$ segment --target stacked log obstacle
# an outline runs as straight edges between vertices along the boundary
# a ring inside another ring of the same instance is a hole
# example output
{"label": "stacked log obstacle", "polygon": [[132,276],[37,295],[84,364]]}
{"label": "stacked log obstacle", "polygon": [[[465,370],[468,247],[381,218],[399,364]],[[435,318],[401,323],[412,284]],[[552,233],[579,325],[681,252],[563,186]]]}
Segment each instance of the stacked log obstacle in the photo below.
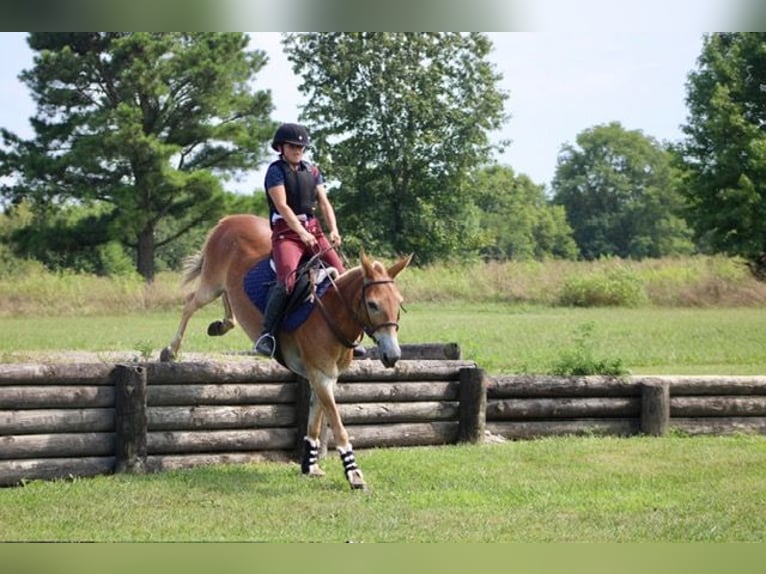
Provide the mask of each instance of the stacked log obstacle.
{"label": "stacked log obstacle", "polygon": [[[308,384],[272,361],[251,360],[234,362],[94,364],[0,364],[0,485],[14,485],[26,480],[92,476],[114,472],[137,473],[220,463],[236,463],[291,459],[304,436],[308,414]],[[477,442],[484,433],[485,374],[471,362],[452,359],[403,360],[393,369],[386,369],[377,361],[355,361],[338,383],[337,395],[342,415],[357,448],[384,446],[432,445],[468,441]]]}
{"label": "stacked log obstacle", "polygon": [[691,435],[745,433],[766,434],[766,377],[666,376],[639,376],[619,378],[597,376],[583,377],[563,377],[539,375],[491,377],[488,382],[486,422],[486,431],[511,439],[528,439],[549,436],[574,435],[606,435],[627,436],[641,433],[661,437],[672,429]]}
{"label": "stacked log obstacle", "polygon": [[[0,485],[16,485],[26,480],[92,476],[115,472],[140,473],[210,464],[293,459],[304,436],[308,414],[308,384],[272,361],[240,360],[234,362],[35,364],[0,364]],[[360,449],[371,447],[435,445],[483,441],[486,432],[515,440],[557,435],[662,435],[672,428],[688,434],[766,433],[766,377],[558,377],[534,375],[488,377],[473,362],[461,360],[457,347],[436,345],[403,350],[414,359],[400,361],[394,369],[386,369],[376,360],[356,360],[338,382],[336,397],[353,444]]]}

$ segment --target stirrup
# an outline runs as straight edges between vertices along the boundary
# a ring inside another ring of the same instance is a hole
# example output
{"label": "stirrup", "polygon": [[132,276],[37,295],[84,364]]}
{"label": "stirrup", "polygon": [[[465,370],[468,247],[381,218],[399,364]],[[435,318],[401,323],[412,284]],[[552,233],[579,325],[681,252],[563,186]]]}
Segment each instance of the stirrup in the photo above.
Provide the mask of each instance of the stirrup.
{"label": "stirrup", "polygon": [[266,332],[261,335],[254,345],[254,350],[257,354],[273,358],[276,348],[276,341],[274,337],[271,333]]}

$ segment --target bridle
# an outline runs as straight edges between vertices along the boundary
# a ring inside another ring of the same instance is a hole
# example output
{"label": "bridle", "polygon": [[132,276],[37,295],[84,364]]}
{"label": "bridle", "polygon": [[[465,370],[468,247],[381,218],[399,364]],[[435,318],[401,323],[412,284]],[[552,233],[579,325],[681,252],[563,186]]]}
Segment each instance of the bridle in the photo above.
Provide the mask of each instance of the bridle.
{"label": "bridle", "polygon": [[375,285],[395,283],[393,279],[368,280],[364,279],[362,287],[361,302],[364,308],[367,319],[366,323],[359,321],[358,316],[354,316],[355,320],[360,324],[367,335],[377,343],[374,333],[384,327],[394,327],[398,332],[399,328],[398,317],[397,315],[397,321],[384,321],[374,325],[370,316],[367,295],[367,289]]}
{"label": "bridle", "polygon": [[333,277],[328,275],[330,282],[349,315],[359,326],[361,332],[354,342],[349,340],[341,331],[320,298],[314,293],[315,301],[331,331],[339,342],[347,348],[355,348],[361,341],[366,333],[377,345],[376,332],[385,327],[393,327],[399,331],[398,315],[396,321],[384,321],[374,324],[370,315],[367,294],[369,288],[378,285],[395,283],[394,279],[379,279],[371,280],[363,279],[361,291],[360,302],[364,309],[364,313],[366,317],[360,318],[359,313],[344,297]]}

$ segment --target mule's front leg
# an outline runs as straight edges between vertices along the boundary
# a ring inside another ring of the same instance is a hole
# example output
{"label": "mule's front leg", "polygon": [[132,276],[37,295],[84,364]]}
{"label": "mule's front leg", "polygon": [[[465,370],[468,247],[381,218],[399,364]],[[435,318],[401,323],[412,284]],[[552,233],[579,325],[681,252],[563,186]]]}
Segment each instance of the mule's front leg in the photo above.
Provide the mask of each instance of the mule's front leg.
{"label": "mule's front leg", "polygon": [[367,489],[363,474],[356,461],[352,446],[349,440],[348,434],[341,420],[339,412],[334,396],[335,379],[320,376],[312,381],[312,387],[322,406],[328,418],[344,469],[344,473],[352,489]]}
{"label": "mule's front leg", "polygon": [[307,434],[304,438],[304,450],[301,465],[301,470],[304,475],[315,477],[320,477],[326,474],[319,468],[318,461],[319,457],[321,428],[323,421],[323,411],[322,406],[313,389],[311,393]]}

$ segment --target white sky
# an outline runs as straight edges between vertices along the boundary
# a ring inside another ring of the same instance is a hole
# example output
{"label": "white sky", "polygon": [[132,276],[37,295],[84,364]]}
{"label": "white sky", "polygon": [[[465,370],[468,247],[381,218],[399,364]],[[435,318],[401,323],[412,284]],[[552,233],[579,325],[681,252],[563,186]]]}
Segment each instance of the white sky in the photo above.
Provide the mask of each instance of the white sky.
{"label": "white sky", "polygon": [[[681,138],[680,125],[686,121],[685,86],[687,74],[695,68],[705,29],[713,30],[719,4],[714,0],[645,0],[639,5],[603,0],[556,2],[557,11],[550,10],[552,1],[540,0],[533,19],[539,32],[512,33],[508,32],[489,33],[495,48],[490,58],[503,77],[501,87],[510,92],[506,111],[512,116],[504,130],[493,137],[513,140],[511,146],[497,161],[541,184],[549,184],[554,174],[558,153],[562,145],[574,142],[578,132],[597,125],[619,120],[626,129],[636,129],[661,141],[676,141]],[[3,32],[0,38],[0,125],[25,137],[32,136],[28,118],[36,112],[28,91],[17,79],[19,72],[32,66],[32,53],[27,46],[25,33]],[[266,50],[270,62],[256,78],[257,88],[271,90],[275,105],[274,119],[278,121],[296,121],[303,98],[297,90],[298,81],[282,51],[279,33],[253,33],[250,48]],[[244,182],[227,186],[246,193],[262,189],[263,166]]]}

